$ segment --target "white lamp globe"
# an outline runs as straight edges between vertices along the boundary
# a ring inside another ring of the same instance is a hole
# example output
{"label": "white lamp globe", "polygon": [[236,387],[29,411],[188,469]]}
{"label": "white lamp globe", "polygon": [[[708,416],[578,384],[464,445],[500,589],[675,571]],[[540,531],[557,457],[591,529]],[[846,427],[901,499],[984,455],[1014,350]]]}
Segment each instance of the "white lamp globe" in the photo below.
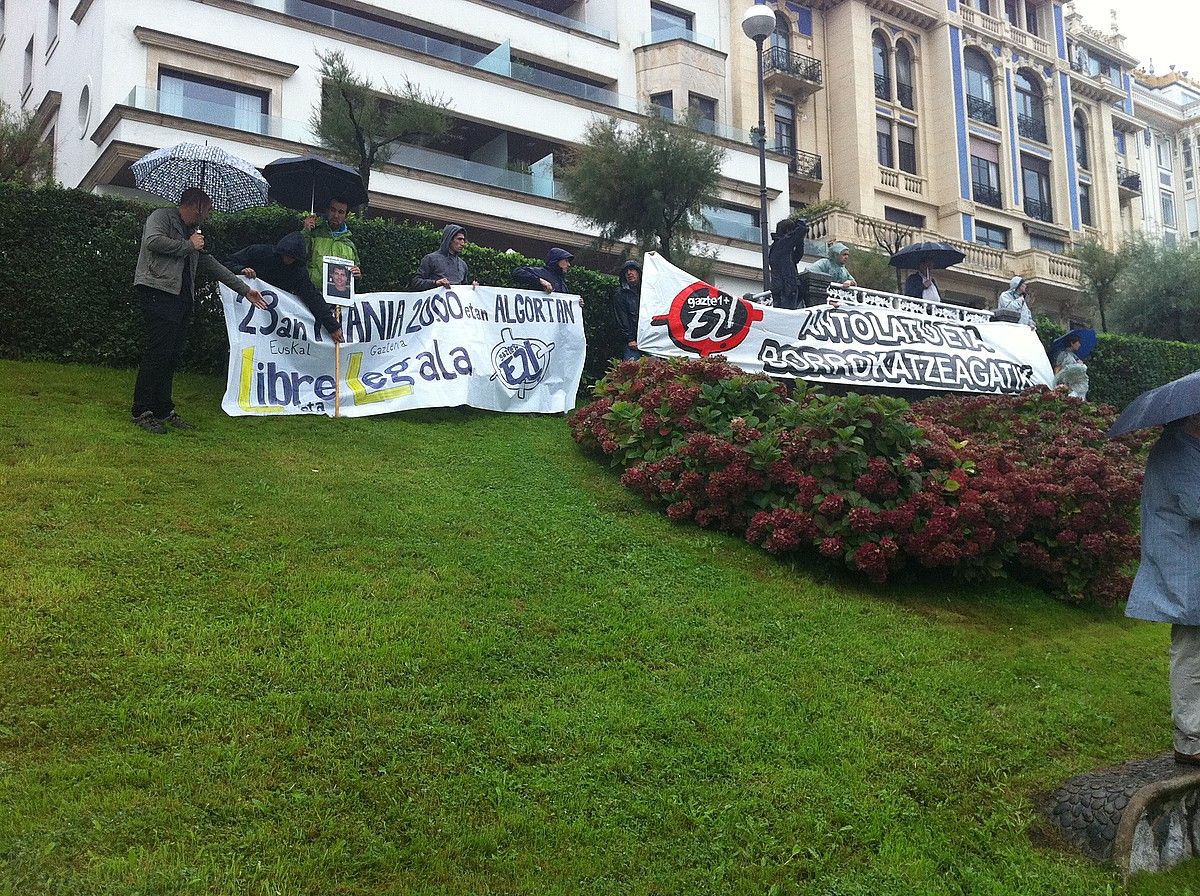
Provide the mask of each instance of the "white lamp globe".
{"label": "white lamp globe", "polygon": [[752,40],[760,40],[769,37],[774,31],[776,27],[776,21],[774,13],[764,5],[756,4],[746,11],[742,18],[741,24],[743,32]]}

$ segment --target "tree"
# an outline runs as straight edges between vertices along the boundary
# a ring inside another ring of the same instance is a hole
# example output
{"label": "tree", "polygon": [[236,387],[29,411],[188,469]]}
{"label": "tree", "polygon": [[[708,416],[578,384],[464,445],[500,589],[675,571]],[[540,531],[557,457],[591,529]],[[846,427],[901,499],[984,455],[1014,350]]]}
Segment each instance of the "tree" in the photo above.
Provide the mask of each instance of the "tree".
{"label": "tree", "polygon": [[1080,262],[1080,279],[1085,291],[1094,303],[1099,314],[1102,333],[1107,331],[1106,311],[1116,297],[1121,276],[1130,261],[1128,248],[1124,245],[1115,253],[1108,250],[1096,240],[1088,240],[1073,247],[1071,254]]}
{"label": "tree", "polygon": [[1119,290],[1112,307],[1114,323],[1124,332],[1156,338],[1200,343],[1200,244],[1193,241],[1174,247],[1157,240],[1141,239],[1130,247],[1128,264],[1119,280]]}
{"label": "tree", "polygon": [[703,209],[718,202],[717,187],[726,150],[699,139],[691,129],[670,122],[657,115],[652,115],[627,132],[611,119],[597,119],[588,126],[583,141],[561,173],[567,203],[577,217],[599,228],[602,240],[614,241],[632,237],[643,251],[656,248],[667,261],[691,253],[695,243],[695,234],[703,228]]}
{"label": "tree", "polygon": [[51,147],[43,138],[35,123],[33,112],[20,112],[12,109],[0,100],[0,181],[8,181],[32,185],[49,181],[52,175],[53,156]]}
{"label": "tree", "polygon": [[377,91],[370,79],[361,77],[353,72],[340,49],[317,54],[321,62],[322,99],[319,107],[311,111],[310,124],[320,143],[334,155],[357,168],[367,188],[373,166],[391,160],[401,141],[423,141],[439,136],[449,130],[448,102],[438,95],[426,94],[406,78],[403,89],[396,90],[384,85],[383,92]]}

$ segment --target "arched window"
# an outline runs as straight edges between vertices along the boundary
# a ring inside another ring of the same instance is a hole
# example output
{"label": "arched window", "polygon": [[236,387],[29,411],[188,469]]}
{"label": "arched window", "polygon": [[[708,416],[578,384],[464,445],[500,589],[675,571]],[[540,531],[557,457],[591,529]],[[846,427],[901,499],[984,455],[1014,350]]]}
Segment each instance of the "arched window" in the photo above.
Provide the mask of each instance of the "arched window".
{"label": "arched window", "polygon": [[1020,69],[1015,76],[1018,132],[1021,136],[1044,143],[1048,142],[1044,108],[1042,83],[1037,75],[1026,69]]}
{"label": "arched window", "polygon": [[889,59],[890,54],[886,38],[880,32],[875,31],[872,39],[873,51],[873,62],[875,85],[875,96],[880,99],[888,100],[892,99]]}
{"label": "arched window", "polygon": [[913,56],[912,49],[906,41],[901,40],[897,42],[895,53],[896,85],[897,98],[901,105],[909,109],[915,109],[913,66]]}
{"label": "arched window", "polygon": [[776,27],[770,38],[770,45],[773,57],[776,53],[782,54],[785,60],[791,51],[791,23],[783,13],[775,11]]}
{"label": "arched window", "polygon": [[1081,110],[1076,110],[1073,117],[1073,135],[1075,147],[1076,160],[1079,167],[1083,169],[1089,169],[1088,131],[1086,118]]}
{"label": "arched window", "polygon": [[966,73],[967,111],[970,118],[993,125],[997,124],[997,115],[993,89],[993,74],[991,64],[982,52],[974,48],[967,48],[964,53],[964,58]]}

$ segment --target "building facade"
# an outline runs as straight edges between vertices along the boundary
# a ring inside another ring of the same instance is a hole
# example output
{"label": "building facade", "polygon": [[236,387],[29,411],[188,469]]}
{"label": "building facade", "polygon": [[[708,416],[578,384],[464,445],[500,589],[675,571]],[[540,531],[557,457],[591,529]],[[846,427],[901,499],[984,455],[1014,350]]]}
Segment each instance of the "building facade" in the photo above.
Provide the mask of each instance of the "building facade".
{"label": "building facade", "polygon": [[1170,71],[1163,76],[1140,70],[1134,74],[1134,101],[1144,127],[1138,138],[1141,154],[1140,176],[1144,186],[1144,209],[1142,227],[1147,235],[1160,238],[1170,245],[1200,239],[1200,213],[1197,190],[1197,154],[1200,150],[1200,83],[1190,80],[1185,72]]}
{"label": "building facade", "polygon": [[[1195,102],[1185,83],[1155,84],[1131,77],[1138,61],[1123,51],[1121,36],[1093,30],[1057,0],[768,0],[777,28],[764,46],[768,220],[760,221],[756,50],[739,26],[745,7],[719,0],[444,0],[436,6],[405,0],[30,0],[0,4],[0,65],[5,103],[33,111],[54,148],[56,177],[65,185],[121,194],[133,188],[129,164],[151,149],[185,140],[218,142],[260,167],[279,157],[313,151],[310,117],[322,100],[319,52],[342,50],[353,69],[380,84],[413,84],[450,102],[450,133],[424,146],[404,146],[371,176],[372,212],[465,224],[477,243],[539,255],[552,244],[580,249],[595,236],[566,210],[554,173],[594,119],[605,116],[632,126],[649,113],[689,119],[700,134],[726,148],[720,203],[707,211],[718,284],[735,293],[759,289],[760,232],[803,205],[837,199],[846,206],[814,218],[812,237],[871,247],[938,238],[962,247],[967,261],[938,277],[948,298],[987,306],[1016,274],[1033,280],[1040,311],[1069,319],[1080,300],[1071,244],[1093,238],[1112,246],[1133,232],[1195,232]],[[1150,132],[1170,142],[1175,227],[1168,227],[1160,174],[1143,136]],[[616,247],[591,263],[615,263]]]}

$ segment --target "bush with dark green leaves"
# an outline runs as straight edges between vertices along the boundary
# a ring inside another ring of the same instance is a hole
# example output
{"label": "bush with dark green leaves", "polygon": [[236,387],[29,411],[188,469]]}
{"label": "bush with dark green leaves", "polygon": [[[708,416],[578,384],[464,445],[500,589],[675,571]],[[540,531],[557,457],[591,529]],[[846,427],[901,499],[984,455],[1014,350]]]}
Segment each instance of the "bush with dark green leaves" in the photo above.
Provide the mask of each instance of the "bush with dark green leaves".
{"label": "bush with dark green leaves", "polygon": [[[1135,336],[1108,333],[1099,335],[1096,348],[1087,359],[1089,382],[1088,401],[1099,404],[1110,404],[1120,409],[1143,392],[1200,369],[1200,345]],[[1060,326],[1043,317],[1038,322],[1038,332],[1049,352],[1050,343],[1065,332]]]}
{"label": "bush with dark green leaves", "polygon": [[[0,182],[0,353],[3,357],[120,366],[136,366],[140,353],[141,321],[131,284],[144,222],[152,207],[57,187],[31,188]],[[417,223],[355,218],[350,222],[364,263],[360,292],[406,290],[421,257],[439,246],[442,229]],[[620,346],[610,298],[617,278],[580,267],[571,268],[570,286],[585,299],[584,326],[588,347],[584,383],[600,378]],[[233,215],[215,214],[205,232],[208,249],[218,260],[251,243],[272,243],[299,226],[300,214],[276,204]],[[198,287],[195,313],[183,366],[196,371],[218,372],[226,368],[228,348],[221,309],[214,283]],[[513,286],[509,273],[517,266],[542,262],[519,255],[469,244],[464,254],[478,282],[499,287]]]}

